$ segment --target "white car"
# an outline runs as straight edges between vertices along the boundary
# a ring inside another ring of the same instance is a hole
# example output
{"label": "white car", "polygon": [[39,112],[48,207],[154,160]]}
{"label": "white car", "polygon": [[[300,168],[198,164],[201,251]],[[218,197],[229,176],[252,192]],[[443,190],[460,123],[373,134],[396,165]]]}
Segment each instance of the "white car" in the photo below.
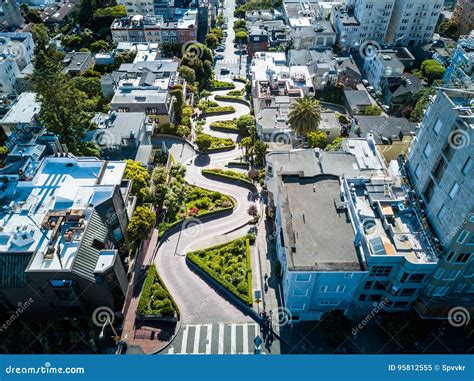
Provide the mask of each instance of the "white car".
{"label": "white car", "polygon": [[368,86],[369,85],[369,81],[365,79],[362,80],[363,85]]}

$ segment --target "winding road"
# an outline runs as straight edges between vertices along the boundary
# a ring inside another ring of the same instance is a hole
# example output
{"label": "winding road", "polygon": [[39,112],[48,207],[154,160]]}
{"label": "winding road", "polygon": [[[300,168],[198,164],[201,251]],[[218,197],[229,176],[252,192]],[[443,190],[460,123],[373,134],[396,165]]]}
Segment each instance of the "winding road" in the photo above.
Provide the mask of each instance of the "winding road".
{"label": "winding road", "polygon": [[[198,275],[188,267],[185,258],[187,252],[207,247],[234,239],[245,234],[248,229],[247,223],[250,218],[247,212],[249,206],[254,203],[256,195],[243,186],[231,184],[205,178],[201,173],[202,168],[209,168],[222,167],[230,161],[236,160],[242,153],[239,148],[226,152],[207,155],[198,155],[190,145],[174,138],[155,139],[155,144],[165,143],[176,160],[186,166],[187,170],[185,178],[187,182],[213,191],[217,191],[232,196],[236,201],[236,206],[232,214],[202,223],[185,225],[182,230],[175,233],[159,244],[154,260],[160,275],[179,307],[182,321],[187,324],[220,323],[239,323],[251,321],[251,318],[220,294]],[[231,138],[236,142],[237,134],[212,131],[208,126],[214,121],[232,120],[237,117],[249,114],[250,108],[238,103],[216,101],[221,105],[231,105],[236,109],[235,113],[222,116],[206,117],[203,131],[213,136]],[[214,95],[224,94],[228,91],[214,91],[209,99],[214,100]],[[240,89],[245,85],[235,81],[236,88]]]}

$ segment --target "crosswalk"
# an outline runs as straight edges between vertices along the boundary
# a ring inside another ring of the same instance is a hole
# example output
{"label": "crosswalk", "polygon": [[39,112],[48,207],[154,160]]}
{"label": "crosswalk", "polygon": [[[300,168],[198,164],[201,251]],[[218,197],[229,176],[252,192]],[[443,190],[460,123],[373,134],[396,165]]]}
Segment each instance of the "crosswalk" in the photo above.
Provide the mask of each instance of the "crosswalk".
{"label": "crosswalk", "polygon": [[168,349],[168,354],[253,354],[255,346],[254,341],[255,337],[260,334],[260,329],[258,324],[254,323],[230,324],[218,323],[213,324],[193,325],[185,325],[177,336],[173,341],[172,345]]}

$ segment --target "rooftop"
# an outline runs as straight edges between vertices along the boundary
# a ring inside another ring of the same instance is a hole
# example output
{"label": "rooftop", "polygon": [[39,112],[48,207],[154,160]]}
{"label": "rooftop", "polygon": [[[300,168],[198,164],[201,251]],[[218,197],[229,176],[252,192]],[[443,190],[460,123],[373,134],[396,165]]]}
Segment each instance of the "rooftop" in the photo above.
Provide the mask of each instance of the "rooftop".
{"label": "rooftop", "polygon": [[353,109],[354,107],[361,106],[368,106],[372,104],[372,103],[366,90],[344,90],[344,95],[350,108]]}
{"label": "rooftop", "polygon": [[25,124],[32,123],[35,117],[40,111],[40,104],[36,100],[36,93],[28,92],[22,92],[18,97],[13,103],[11,107],[4,117],[0,120],[0,124],[10,124],[14,125],[19,124]]}
{"label": "rooftop", "polygon": [[324,175],[307,178],[296,176],[285,176],[281,178],[280,190],[282,199],[282,224],[284,243],[288,253],[288,266],[290,270],[299,271],[328,271],[335,270],[358,271],[363,270],[363,266],[357,255],[354,245],[355,234],[346,211],[338,211],[336,206],[340,199],[340,183],[337,177]]}
{"label": "rooftop", "polygon": [[46,157],[33,176],[19,181],[11,194],[1,194],[3,209],[0,213],[0,252],[19,253],[32,253],[33,257],[29,265],[28,271],[42,270],[71,270],[85,231],[94,212],[93,208],[111,197],[116,186],[121,184],[126,164],[125,162],[106,162],[95,159],[64,157]]}

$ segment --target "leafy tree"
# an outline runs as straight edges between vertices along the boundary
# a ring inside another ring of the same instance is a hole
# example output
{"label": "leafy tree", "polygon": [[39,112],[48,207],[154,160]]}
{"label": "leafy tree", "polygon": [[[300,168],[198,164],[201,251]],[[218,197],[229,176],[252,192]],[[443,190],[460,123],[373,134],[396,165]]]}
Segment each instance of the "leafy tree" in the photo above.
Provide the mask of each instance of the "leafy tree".
{"label": "leafy tree", "polygon": [[211,33],[208,33],[205,38],[205,40],[206,46],[207,46],[211,49],[216,49],[219,43],[219,39],[218,38],[215,34]]}
{"label": "leafy tree", "polygon": [[195,142],[199,150],[203,152],[207,150],[211,147],[212,141],[212,137],[206,134],[198,134],[196,137]]}
{"label": "leafy tree", "polygon": [[108,49],[108,44],[106,41],[102,40],[98,40],[98,41],[93,42],[90,46],[91,51],[94,52],[107,51]]}
{"label": "leafy tree", "polygon": [[224,33],[222,29],[218,27],[215,27],[210,30],[210,33],[214,34],[217,38],[219,43],[221,43],[223,39],[224,35]]}
{"label": "leafy tree", "polygon": [[459,36],[459,25],[455,20],[451,19],[447,19],[440,24],[439,28],[439,32],[443,35],[449,38],[456,40]]}
{"label": "leafy tree", "polygon": [[127,160],[127,164],[124,176],[124,178],[132,180],[132,193],[137,196],[142,200],[145,195],[146,197],[147,189],[149,186],[150,180],[150,176],[148,172],[139,162],[131,160]]}
{"label": "leafy tree", "polygon": [[327,136],[325,132],[319,131],[314,131],[309,133],[308,132],[307,139],[308,137],[308,142],[311,148],[319,148],[323,149],[326,148],[327,144]]}
{"label": "leafy tree", "polygon": [[435,80],[443,78],[446,68],[437,61],[433,59],[429,59],[422,62],[421,67],[421,71],[423,75],[427,80],[430,84]]}
{"label": "leafy tree", "polygon": [[374,104],[373,105],[367,106],[364,111],[364,115],[371,116],[377,116],[381,115],[382,111],[383,111],[378,105]]}
{"label": "leafy tree", "polygon": [[233,28],[234,30],[245,29],[246,27],[246,21],[242,19],[236,19],[238,20],[234,21]]}
{"label": "leafy tree", "polygon": [[251,204],[253,205],[250,205],[247,211],[250,216],[255,217],[258,215],[258,210],[255,204]]}
{"label": "leafy tree", "polygon": [[178,44],[174,43],[163,43],[161,51],[161,55],[166,58],[171,58],[175,56],[179,56],[181,51],[181,50]]}
{"label": "leafy tree", "polygon": [[213,58],[212,51],[204,45],[199,43],[187,45],[186,51],[183,57],[181,64],[189,67],[195,71],[195,75],[198,82],[201,88],[209,87],[210,80],[213,74]]}
{"label": "leafy tree", "polygon": [[254,149],[255,163],[257,166],[261,166],[265,164],[265,159],[268,147],[268,145],[262,141],[261,140],[257,140],[254,144],[253,151]]}
{"label": "leafy tree", "polygon": [[196,75],[195,71],[191,68],[187,66],[183,65],[181,65],[178,71],[179,71],[180,76],[188,83],[194,83],[196,79]]}
{"label": "leafy tree", "polygon": [[156,219],[156,215],[148,208],[144,206],[138,206],[135,210],[129,222],[128,229],[128,239],[130,248],[133,250],[137,249],[142,241],[148,239],[151,230],[153,226]]}
{"label": "leafy tree", "polygon": [[413,122],[420,122],[422,119],[424,114],[424,110],[428,101],[430,96],[434,90],[431,88],[427,88],[421,90],[414,95],[414,98],[417,99],[415,106],[412,111],[410,115],[410,121]]}
{"label": "leafy tree", "polygon": [[327,151],[339,151],[341,148],[344,138],[342,137],[336,137],[338,138],[334,139],[332,143],[327,145],[326,148]]}
{"label": "leafy tree", "polygon": [[235,33],[235,41],[238,43],[246,43],[247,41],[248,36],[247,32],[243,30],[240,30]]}
{"label": "leafy tree", "polygon": [[239,147],[244,150],[244,156],[246,160],[248,160],[250,155],[253,144],[251,137],[244,137],[239,143]]}
{"label": "leafy tree", "polygon": [[72,35],[68,36],[63,36],[61,39],[61,43],[67,48],[71,50],[75,50],[80,48],[82,45],[82,40],[80,36],[78,35]]}
{"label": "leafy tree", "polygon": [[173,107],[174,109],[174,116],[177,124],[180,124],[182,119],[182,115],[184,102],[184,97],[183,92],[181,88],[176,88],[171,91],[169,94],[175,98]]}
{"label": "leafy tree", "polygon": [[36,9],[32,9],[25,3],[21,3],[20,6],[21,11],[24,18],[27,23],[35,23],[40,24],[38,23],[43,23],[43,19],[39,13]]}
{"label": "leafy tree", "polygon": [[239,130],[239,133],[244,136],[249,136],[251,132],[252,127],[255,127],[255,118],[251,115],[243,115],[236,120],[236,125]]}
{"label": "leafy tree", "polygon": [[321,120],[321,107],[320,103],[317,99],[305,96],[301,98],[296,99],[291,106],[288,117],[288,121],[294,133],[305,135],[310,132],[318,130]]}

